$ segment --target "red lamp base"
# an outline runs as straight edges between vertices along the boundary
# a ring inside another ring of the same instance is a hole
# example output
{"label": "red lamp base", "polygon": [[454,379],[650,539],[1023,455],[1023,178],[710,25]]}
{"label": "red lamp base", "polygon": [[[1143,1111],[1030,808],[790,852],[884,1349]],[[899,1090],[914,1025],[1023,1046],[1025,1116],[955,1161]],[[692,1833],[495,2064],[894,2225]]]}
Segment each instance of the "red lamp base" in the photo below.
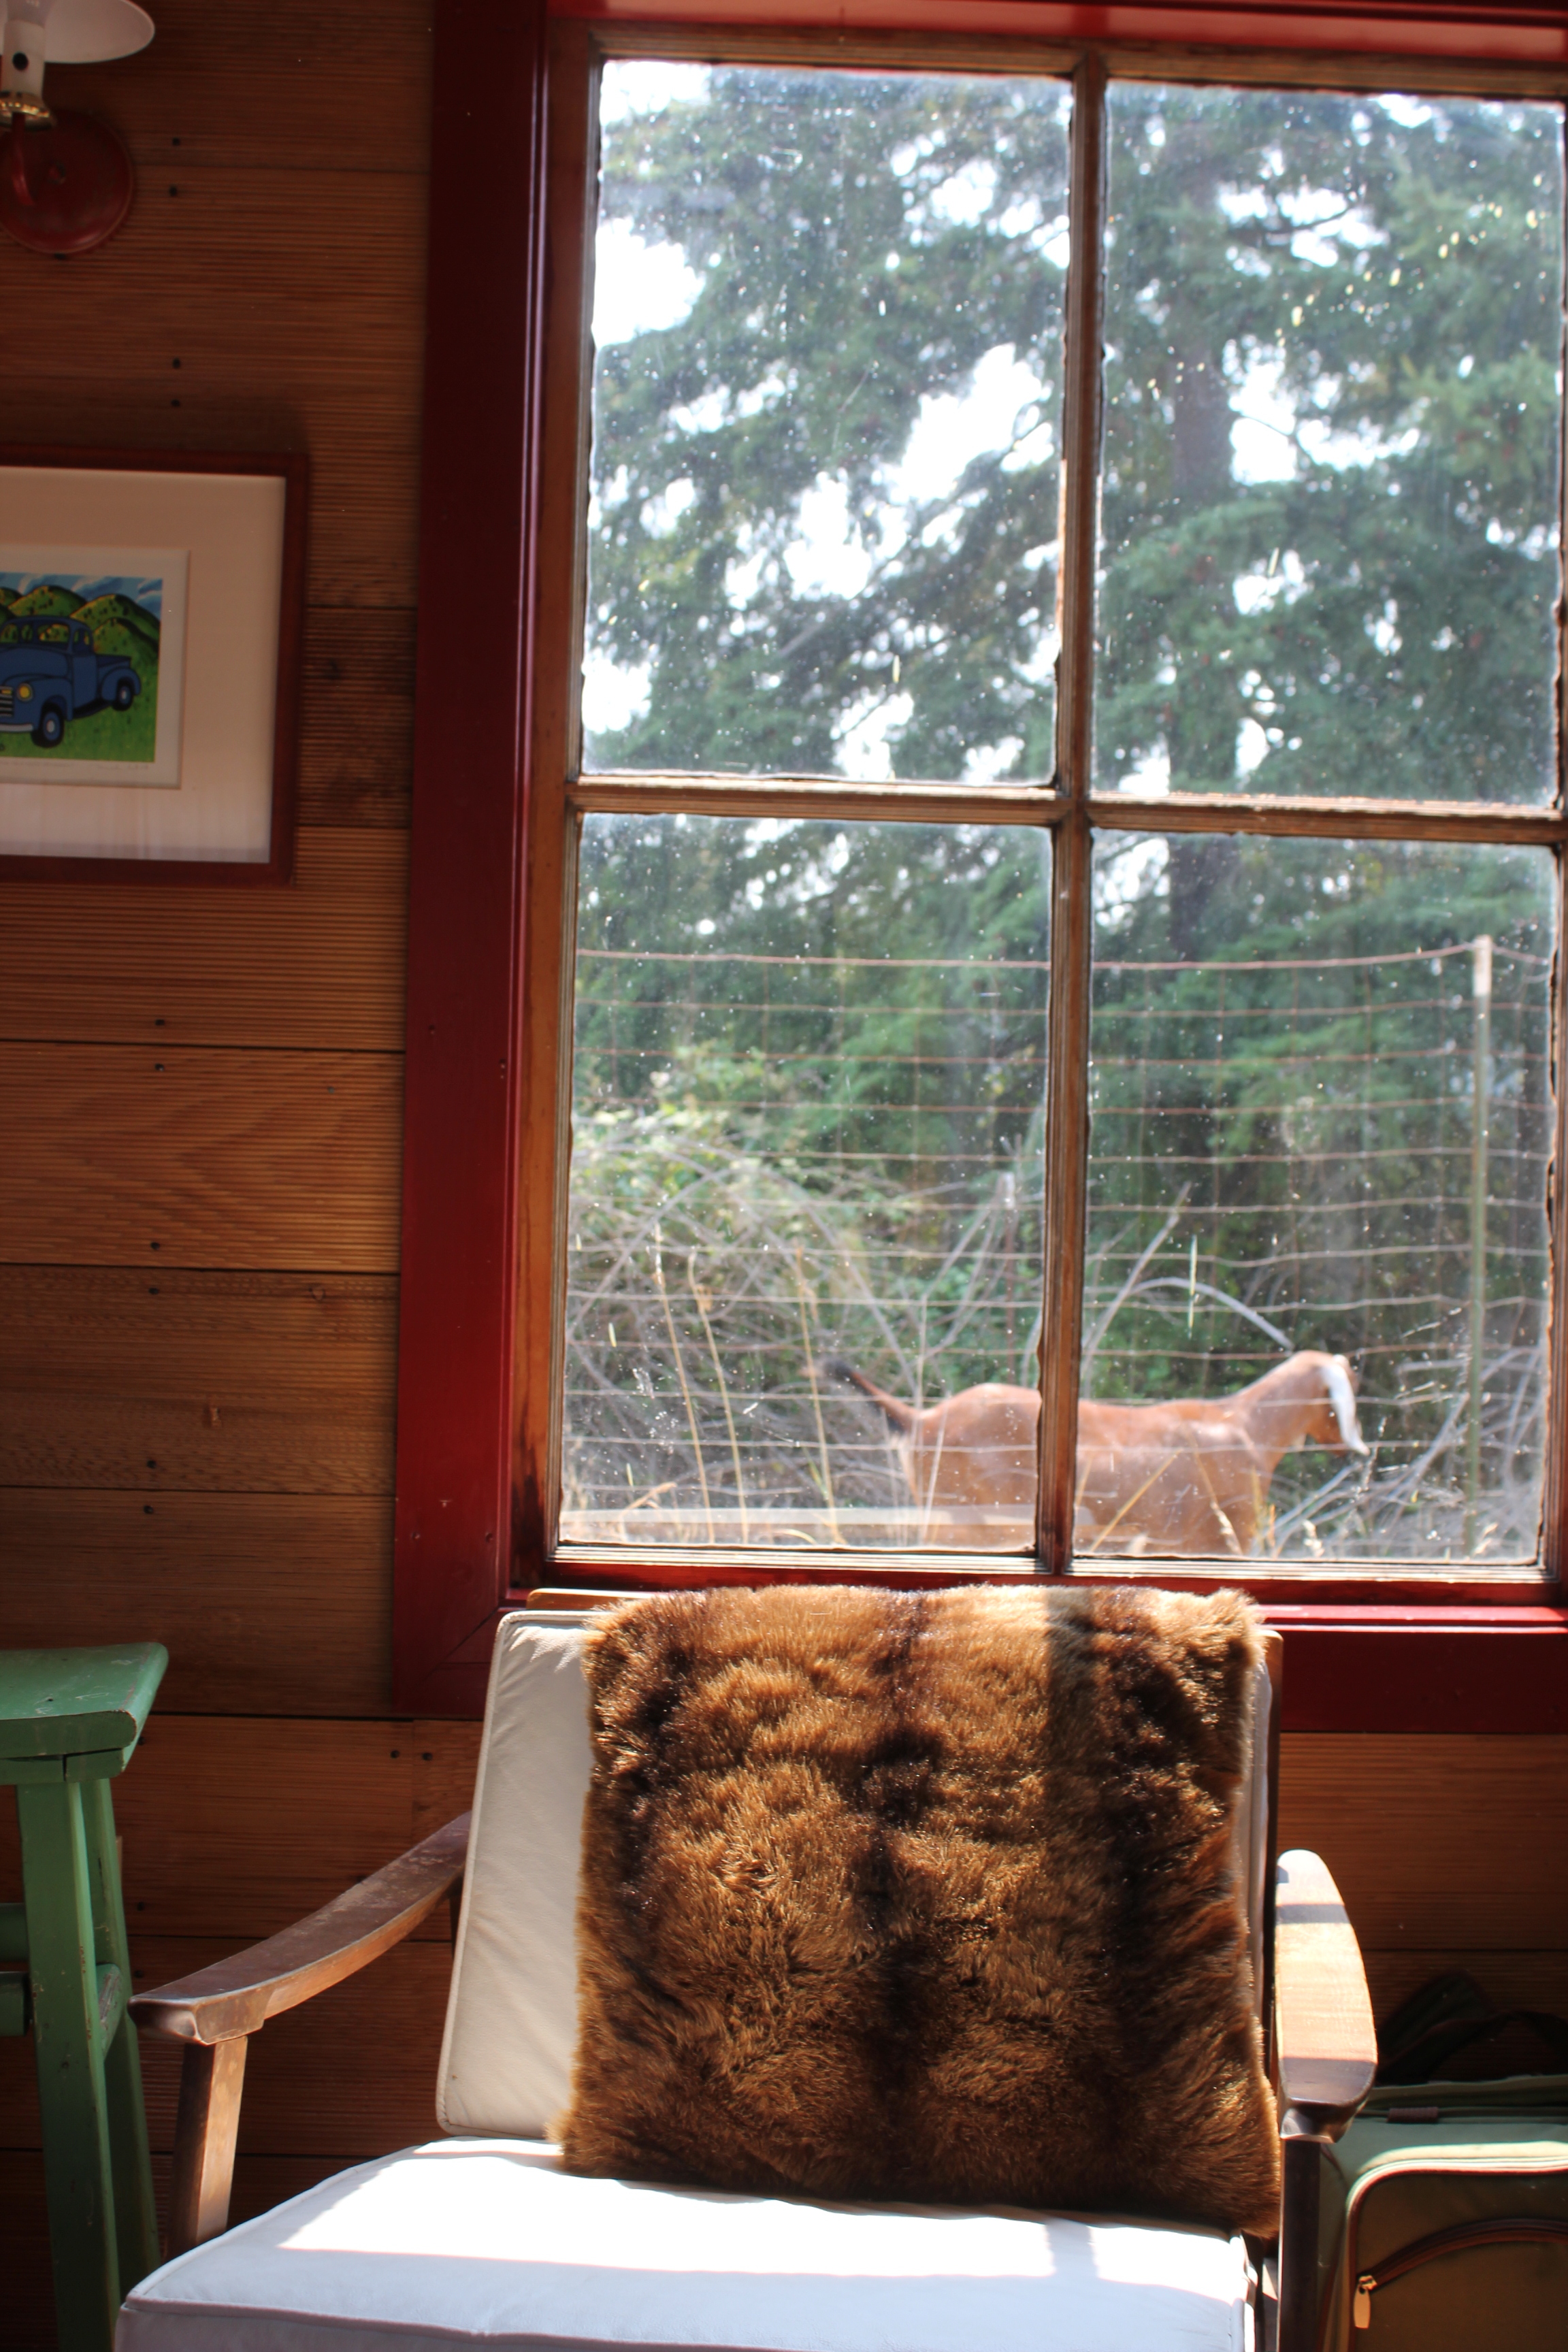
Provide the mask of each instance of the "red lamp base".
{"label": "red lamp base", "polygon": [[40,127],[16,122],[0,134],[0,226],[26,247],[47,256],[76,256],[91,250],[117,231],[129,213],[135,187],[131,156],[117,133],[98,120],[78,111],[57,111],[52,125]]}

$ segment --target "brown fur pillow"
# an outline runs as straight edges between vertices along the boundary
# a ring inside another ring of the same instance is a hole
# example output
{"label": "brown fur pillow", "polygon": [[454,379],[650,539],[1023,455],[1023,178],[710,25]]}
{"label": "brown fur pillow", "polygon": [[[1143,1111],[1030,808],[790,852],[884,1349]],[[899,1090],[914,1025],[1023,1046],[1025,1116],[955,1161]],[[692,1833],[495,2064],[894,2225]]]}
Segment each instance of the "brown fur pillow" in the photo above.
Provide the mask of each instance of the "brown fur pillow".
{"label": "brown fur pillow", "polygon": [[1277,2129],[1250,2003],[1240,1901],[1231,1875],[1231,1818],[1243,1769],[1257,1620],[1243,1598],[1076,1588],[971,1588],[917,1596],[845,1587],[662,1595],[616,1611],[588,1644],[594,1761],[579,1908],[579,2040],[563,2142],[567,2168],[744,2190],[1147,2213],[1270,2233],[1277,2225]]}

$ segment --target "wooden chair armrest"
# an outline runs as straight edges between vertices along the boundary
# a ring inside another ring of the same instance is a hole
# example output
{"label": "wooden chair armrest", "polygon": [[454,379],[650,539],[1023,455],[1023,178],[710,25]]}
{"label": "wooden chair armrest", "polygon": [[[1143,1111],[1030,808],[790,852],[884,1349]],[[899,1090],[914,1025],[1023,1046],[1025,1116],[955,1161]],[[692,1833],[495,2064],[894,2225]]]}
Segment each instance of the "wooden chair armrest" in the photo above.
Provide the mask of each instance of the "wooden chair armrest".
{"label": "wooden chair armrest", "polygon": [[1276,1887],[1274,1987],[1276,2061],[1280,2108],[1282,2191],[1279,2276],[1277,2352],[1313,2352],[1318,2344],[1319,2225],[1322,2156],[1355,2114],[1373,2080],[1377,2061],[1375,2033],[1359,1946],[1331,1874],[1316,1854],[1296,1850],[1279,1856]]}
{"label": "wooden chair armrest", "polygon": [[1275,1964],[1276,2053],[1281,2107],[1298,2111],[1309,2129],[1334,2136],[1352,2119],[1372,2084],[1378,2061],[1375,2031],[1359,1945],[1331,1876],[1318,1855],[1299,1850],[1279,1856],[1277,1877]]}
{"label": "wooden chair armrest", "polygon": [[134,1999],[128,2004],[138,2026],[185,2042],[176,2125],[168,2249],[172,2256],[205,2242],[226,2228],[248,2037],[268,2018],[300,2003],[367,1965],[405,1937],[461,1882],[471,1816],[467,1813],[304,1919],[253,1948]]}
{"label": "wooden chair armrest", "polygon": [[407,1936],[453,1889],[463,1874],[470,1816],[466,1813],[312,1914],[267,1940],[183,1979],[135,1996],[128,2005],[139,2027],[189,2042],[211,2045],[249,2035],[268,2019],[302,2002],[364,1967]]}

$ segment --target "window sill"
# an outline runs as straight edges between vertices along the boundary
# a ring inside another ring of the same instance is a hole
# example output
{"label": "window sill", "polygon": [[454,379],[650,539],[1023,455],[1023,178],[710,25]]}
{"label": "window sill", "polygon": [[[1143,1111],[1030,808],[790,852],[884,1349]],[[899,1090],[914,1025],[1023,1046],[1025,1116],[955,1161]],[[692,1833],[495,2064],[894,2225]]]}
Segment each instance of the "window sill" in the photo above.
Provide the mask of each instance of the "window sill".
{"label": "window sill", "polygon": [[[1338,1580],[1322,1576],[1227,1578],[1220,1563],[1212,1573],[1141,1570],[1141,1578],[1176,1589],[1202,1590],[1226,1580],[1244,1585],[1258,1600],[1268,1624],[1285,1635],[1283,1729],[1295,1732],[1440,1734],[1568,1734],[1568,1608],[1556,1599],[1559,1588],[1534,1578],[1470,1578],[1436,1588],[1430,1580]],[[680,1559],[557,1557],[547,1581],[515,1591],[401,1703],[416,1712],[470,1718],[482,1715],[494,1630],[501,1615],[518,1608],[579,1605],[593,1597],[740,1580],[756,1571],[756,1561],[689,1553]],[[840,1574],[910,1588],[954,1580],[952,1567],[861,1562]],[[794,1561],[783,1570],[798,1580],[835,1573],[827,1566]],[[1000,1564],[986,1573],[994,1580],[1025,1581],[1025,1571]]]}

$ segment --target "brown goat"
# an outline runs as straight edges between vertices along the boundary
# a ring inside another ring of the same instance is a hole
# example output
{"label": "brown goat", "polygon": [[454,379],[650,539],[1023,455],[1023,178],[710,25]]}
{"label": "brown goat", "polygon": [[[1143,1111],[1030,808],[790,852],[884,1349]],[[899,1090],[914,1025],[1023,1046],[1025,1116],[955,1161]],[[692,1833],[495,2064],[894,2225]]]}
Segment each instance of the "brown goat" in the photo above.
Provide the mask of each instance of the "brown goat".
{"label": "brown goat", "polygon": [[[1303,1349],[1237,1393],[1219,1398],[1131,1406],[1083,1400],[1079,1406],[1075,1542],[1081,1555],[1248,1556],[1266,1513],[1270,1481],[1284,1452],[1306,1442],[1363,1455],[1368,1452],[1356,1422],[1353,1373],[1343,1357]],[[981,1383],[924,1411],[907,1405],[837,1359],[821,1368],[867,1394],[898,1433],[905,1474],[931,1539],[958,1549],[1016,1549],[1029,1542],[1037,1485],[1037,1391],[1006,1383]]]}

